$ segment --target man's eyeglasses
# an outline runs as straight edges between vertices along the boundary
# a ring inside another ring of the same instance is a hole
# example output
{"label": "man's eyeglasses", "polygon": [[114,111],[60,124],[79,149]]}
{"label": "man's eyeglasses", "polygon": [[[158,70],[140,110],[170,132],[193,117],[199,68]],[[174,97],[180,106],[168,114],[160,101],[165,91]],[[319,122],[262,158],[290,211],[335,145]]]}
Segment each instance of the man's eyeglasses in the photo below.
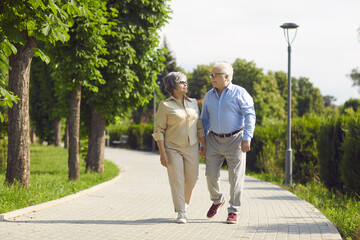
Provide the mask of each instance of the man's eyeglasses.
{"label": "man's eyeglasses", "polygon": [[179,81],[179,83],[183,85],[187,84],[187,81]]}
{"label": "man's eyeglasses", "polygon": [[216,78],[217,75],[226,75],[226,73],[214,73],[209,76],[211,78]]}

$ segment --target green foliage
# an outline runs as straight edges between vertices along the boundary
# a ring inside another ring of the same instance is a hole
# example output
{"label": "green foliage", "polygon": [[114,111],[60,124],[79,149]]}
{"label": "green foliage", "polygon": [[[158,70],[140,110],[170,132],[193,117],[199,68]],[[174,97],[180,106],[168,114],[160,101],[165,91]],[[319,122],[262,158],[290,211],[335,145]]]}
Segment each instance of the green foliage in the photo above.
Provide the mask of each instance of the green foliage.
{"label": "green foliage", "polygon": [[354,112],[358,112],[356,111],[360,110],[360,99],[350,99],[346,101],[342,107],[341,113],[344,114],[346,114],[347,109],[351,108]]}
{"label": "green foliage", "polygon": [[345,127],[345,136],[343,144],[343,150],[344,152],[340,168],[342,174],[341,175],[347,189],[360,195],[360,160],[360,112],[351,114],[353,115],[349,120]]}
{"label": "green foliage", "polygon": [[[342,192],[346,192],[359,194],[359,175],[360,171],[359,167],[360,151],[359,139],[360,133],[360,112],[356,113],[349,111],[347,115],[321,117],[312,115],[307,117],[294,118],[292,122],[292,141],[291,146],[293,154],[293,178],[296,183],[306,184],[314,181],[318,182],[320,181],[329,188]],[[287,143],[285,122],[264,126],[257,126],[251,145],[252,150],[247,155],[247,169],[251,171],[275,174],[283,177],[284,169],[285,150]]]}
{"label": "green foliage", "polygon": [[[4,71],[10,68],[7,62],[9,56],[17,53],[17,46],[24,45],[29,41],[34,41],[39,40],[53,44],[57,41],[66,42],[69,38],[68,29],[72,22],[71,16],[82,10],[75,1],[59,1],[49,0],[46,4],[41,1],[37,1],[29,0],[25,1],[3,0],[1,4],[0,25],[0,105],[10,107],[19,100],[19,96],[14,96],[12,92],[6,90],[6,84]],[[35,55],[48,62],[48,58],[39,48],[35,48]],[[3,115],[0,111],[0,118],[3,122]]]}
{"label": "green foliage", "polygon": [[294,159],[293,162],[293,175],[294,181],[304,184],[310,182],[319,178],[319,165],[318,154],[316,146],[316,138],[318,135],[321,122],[320,117],[313,116],[308,117],[296,118],[292,123],[292,147]]}
{"label": "green foliage", "polygon": [[263,76],[259,76],[260,79],[254,79],[253,88],[253,97],[255,106],[256,114],[256,120],[257,124],[261,125],[265,125],[284,121],[286,116],[285,109],[285,100],[281,97],[279,89],[277,85],[277,81],[272,73],[268,73],[270,74]]}
{"label": "green foliage", "polygon": [[320,178],[322,183],[330,189],[333,188],[338,190],[342,190],[343,184],[341,179],[340,168],[340,163],[342,158],[343,152],[341,145],[342,145],[345,133],[344,132],[344,117],[338,116],[334,117],[332,116],[325,119],[321,125],[319,130],[319,134],[317,138],[317,148],[319,160],[320,168]]}
{"label": "green foliage", "polygon": [[239,59],[234,60],[236,61],[232,64],[234,72],[232,82],[244,88],[248,91],[251,96],[254,96],[254,84],[260,82],[264,75],[262,71],[262,69],[256,67],[256,65],[253,61],[249,62],[245,60],[237,58]]}
{"label": "green foliage", "polygon": [[12,53],[16,53],[17,49],[6,39],[1,35],[1,28],[0,31],[0,122],[4,122],[4,112],[5,114],[7,107],[11,108],[15,102],[15,105],[20,99],[16,96],[10,91],[7,90],[8,84],[8,70],[10,67],[8,64],[8,58]]}
{"label": "green foliage", "polygon": [[296,81],[295,82],[295,86],[293,86],[293,91],[297,99],[297,113],[299,117],[300,117],[308,113],[313,113],[320,114],[324,112],[324,100],[320,93],[320,92],[318,88],[314,88],[312,83],[310,82],[308,78],[301,77]]}
{"label": "green foliage", "polygon": [[[72,194],[81,190],[86,189],[103,182],[110,180],[119,174],[119,168],[113,163],[105,160],[105,170],[104,174],[90,173],[85,173],[85,162],[81,160],[81,181],[68,181],[67,151],[63,148],[39,145],[32,145],[31,148],[31,169],[31,173],[30,184],[28,188],[23,188],[17,184],[9,186],[5,185],[0,188],[0,213],[8,212],[14,210],[34,205],[63,197],[67,195]],[[0,174],[0,182],[4,182],[4,174]]]}
{"label": "green foliage", "polygon": [[112,145],[114,141],[118,141],[122,135],[128,135],[128,140],[126,145],[124,146],[131,148],[131,149],[146,150],[150,150],[152,149],[152,145],[153,137],[152,139],[153,125],[151,124],[133,124],[129,125],[114,125],[109,128],[110,142]]}
{"label": "green foliage", "polygon": [[247,153],[247,169],[251,171],[268,173],[284,178],[284,166],[285,162],[284,160],[286,143],[285,142],[285,134],[286,128],[285,124],[274,124],[269,127],[257,126],[254,135],[251,145],[251,151]]}
{"label": "green foliage", "polygon": [[351,78],[353,82],[353,86],[358,87],[358,89],[360,94],[360,73],[358,67],[357,69],[353,69],[350,75]]}
{"label": "green foliage", "polygon": [[0,173],[4,173],[6,168],[7,158],[8,144],[8,140],[7,136],[6,131],[1,131],[0,144]]}
{"label": "green foliage", "polygon": [[129,133],[128,144],[129,145],[131,149],[147,150],[151,150],[152,146],[152,136],[153,128],[152,124],[145,124],[147,125],[141,124],[134,124],[129,127],[128,132]]}
{"label": "green foliage", "polygon": [[164,36],[163,46],[164,47],[162,47],[164,51],[163,53],[165,58],[163,62],[163,63],[165,66],[161,73],[158,76],[157,83],[160,88],[162,93],[164,96],[168,96],[170,94],[165,90],[163,82],[163,78],[171,72],[181,72],[185,73],[185,72],[182,68],[177,65],[175,56],[174,56],[172,51],[169,48],[168,43],[165,37]]}
{"label": "green foliage", "polygon": [[[319,88],[315,88],[308,78],[303,77],[297,78],[292,77],[291,80],[291,99],[292,107],[291,111],[293,116],[300,116],[311,114],[323,114],[325,111],[324,99],[320,92]],[[286,103],[286,112],[287,108],[288,94],[287,92],[288,88],[288,83],[287,74],[283,72],[275,72],[274,76],[277,81],[280,93]],[[331,101],[331,98],[327,98],[328,101]]]}
{"label": "green foliage", "polygon": [[100,69],[107,85],[96,84],[99,90],[96,94],[91,95],[87,94],[87,103],[96,107],[99,112],[103,112],[107,120],[111,122],[115,116],[122,116],[132,109],[136,108],[149,102],[156,87],[156,80],[158,75],[165,66],[161,63],[165,60],[163,56],[163,49],[157,49],[159,42],[158,30],[163,27],[169,17],[169,7],[166,0],[146,1],[128,1],[109,1],[107,7],[118,13],[117,15],[112,15],[110,20],[116,23],[111,27],[112,34],[105,37],[109,54],[105,57],[109,63],[108,67]]}
{"label": "green foliage", "polygon": [[67,96],[67,92],[60,88],[59,87],[57,82],[50,77],[50,67],[46,64],[38,59],[33,59],[31,67],[30,82],[30,114],[31,126],[35,131],[41,142],[45,141],[51,144],[54,140],[54,120],[57,118],[65,117],[68,111],[67,104],[68,97]]}
{"label": "green foliage", "polygon": [[210,79],[209,76],[212,69],[212,65],[198,65],[193,71],[190,76],[188,80],[188,95],[191,97],[198,99],[203,99],[207,91],[209,91],[213,87]]}
{"label": "green foliage", "polygon": [[113,141],[119,141],[122,135],[128,135],[128,129],[130,125],[111,125],[109,128],[109,132],[110,144],[113,145]]}
{"label": "green foliage", "polygon": [[106,43],[103,36],[110,34],[110,28],[112,24],[107,22],[107,13],[106,2],[101,0],[94,1],[80,1],[80,5],[88,11],[81,12],[73,18],[73,25],[69,30],[70,39],[65,43],[58,44],[54,47],[48,44],[46,48],[51,55],[52,61],[51,63],[52,73],[51,77],[59,81],[59,86],[69,90],[74,89],[80,84],[93,91],[98,91],[96,83],[104,84],[105,83],[99,69],[107,65],[107,60],[101,57],[107,54]]}

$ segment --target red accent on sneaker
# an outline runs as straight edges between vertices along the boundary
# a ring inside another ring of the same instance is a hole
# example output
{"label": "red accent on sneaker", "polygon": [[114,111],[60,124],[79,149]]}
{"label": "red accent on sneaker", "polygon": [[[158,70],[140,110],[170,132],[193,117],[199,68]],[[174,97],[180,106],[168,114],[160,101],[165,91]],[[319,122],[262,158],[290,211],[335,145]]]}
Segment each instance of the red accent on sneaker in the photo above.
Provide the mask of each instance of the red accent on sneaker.
{"label": "red accent on sneaker", "polygon": [[237,222],[237,214],[235,213],[230,213],[228,214],[227,223],[232,224],[236,224]]}
{"label": "red accent on sneaker", "polygon": [[224,205],[225,201],[226,200],[221,200],[223,201],[218,204],[212,204],[212,205],[208,211],[207,213],[207,217],[210,218],[211,218],[216,215],[218,209],[223,205]]}

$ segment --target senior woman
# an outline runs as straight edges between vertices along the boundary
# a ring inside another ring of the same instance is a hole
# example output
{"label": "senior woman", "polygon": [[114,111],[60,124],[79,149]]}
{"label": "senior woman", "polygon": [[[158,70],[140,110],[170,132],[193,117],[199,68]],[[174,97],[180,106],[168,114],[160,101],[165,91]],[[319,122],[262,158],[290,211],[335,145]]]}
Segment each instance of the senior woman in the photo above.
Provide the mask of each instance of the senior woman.
{"label": "senior woman", "polygon": [[205,157],[206,147],[202,122],[199,118],[199,108],[196,100],[186,96],[187,88],[187,79],[184,73],[178,72],[170,72],[163,80],[165,88],[171,95],[165,100],[159,103],[156,118],[154,132],[152,135],[156,141],[160,154],[160,160],[162,165],[167,168],[168,175],[175,212],[178,212],[177,223],[187,223],[185,207],[189,204],[192,192],[198,178],[199,162],[199,141],[201,144],[201,149],[200,154]]}

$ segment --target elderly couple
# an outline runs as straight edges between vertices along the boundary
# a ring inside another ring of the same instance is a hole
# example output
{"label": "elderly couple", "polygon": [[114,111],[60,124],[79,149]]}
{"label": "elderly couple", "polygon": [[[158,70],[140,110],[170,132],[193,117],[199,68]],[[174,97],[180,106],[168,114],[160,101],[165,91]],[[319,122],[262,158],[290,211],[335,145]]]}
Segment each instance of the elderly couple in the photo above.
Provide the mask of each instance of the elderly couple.
{"label": "elderly couple", "polygon": [[160,160],[162,165],[167,168],[172,197],[175,210],[178,214],[177,223],[187,223],[186,206],[190,201],[192,191],[198,178],[199,160],[199,141],[200,143],[200,155],[206,158],[206,176],[210,197],[213,203],[207,213],[208,218],[215,216],[218,210],[225,202],[224,194],[220,191],[220,170],[225,158],[227,162],[230,186],[230,194],[227,223],[237,223],[242,196],[246,163],[246,154],[250,149],[250,142],[253,135],[256,120],[253,99],[245,89],[232,83],[233,69],[229,63],[219,62],[212,69],[210,77],[214,88],[207,92],[204,98],[201,116],[196,100],[186,96],[187,88],[187,77],[181,72],[171,72],[164,79],[165,88],[170,93],[170,97],[160,103],[157,112],[153,136],[157,143],[160,153]]}

